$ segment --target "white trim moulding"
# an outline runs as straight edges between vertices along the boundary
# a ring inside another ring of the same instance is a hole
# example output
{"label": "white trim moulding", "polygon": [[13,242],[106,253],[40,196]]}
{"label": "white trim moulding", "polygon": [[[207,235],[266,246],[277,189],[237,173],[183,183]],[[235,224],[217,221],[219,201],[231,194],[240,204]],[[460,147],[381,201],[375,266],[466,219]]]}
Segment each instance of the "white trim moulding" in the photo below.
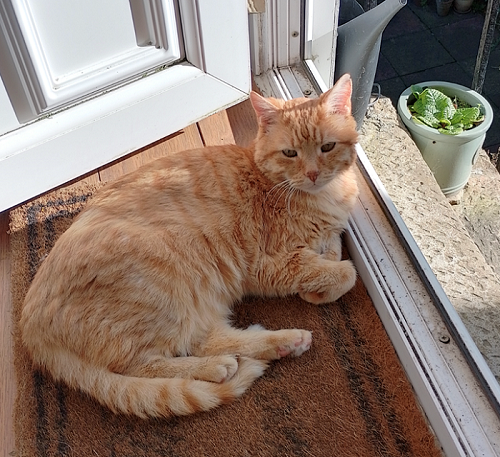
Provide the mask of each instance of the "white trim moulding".
{"label": "white trim moulding", "polygon": [[372,192],[379,202],[392,226],[397,233],[398,238],[411,259],[413,265],[417,266],[419,276],[434,304],[438,310],[448,330],[454,339],[460,346],[461,351],[466,359],[469,367],[481,382],[486,395],[500,418],[500,386],[492,372],[473,340],[464,324],[445,292],[403,220],[362,148],[358,144],[358,162],[366,180],[369,184]]}

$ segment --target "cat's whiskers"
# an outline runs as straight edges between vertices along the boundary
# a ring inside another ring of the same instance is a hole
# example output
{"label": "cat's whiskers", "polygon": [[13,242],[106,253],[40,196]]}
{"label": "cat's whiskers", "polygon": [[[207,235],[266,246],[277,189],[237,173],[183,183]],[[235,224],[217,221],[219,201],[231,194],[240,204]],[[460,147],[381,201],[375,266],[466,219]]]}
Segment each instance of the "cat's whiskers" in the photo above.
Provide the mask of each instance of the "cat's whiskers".
{"label": "cat's whiskers", "polygon": [[276,206],[283,196],[286,204],[286,199],[291,187],[289,183],[290,182],[286,182],[287,185],[282,187],[281,191],[275,203],[274,207],[276,210]]}
{"label": "cat's whiskers", "polygon": [[291,185],[290,184],[288,195],[287,193],[286,199],[287,209],[290,216],[292,216],[291,207],[291,202],[292,198],[295,193],[300,193],[300,189],[297,188]]}
{"label": "cat's whiskers", "polygon": [[266,196],[264,202],[266,202],[268,197],[272,195],[275,192],[273,191],[277,191],[282,187],[286,185],[287,181],[285,180],[273,186],[266,194]]}
{"label": "cat's whiskers", "polygon": [[276,207],[283,196],[284,198],[284,202],[288,212],[291,217],[292,214],[291,202],[295,194],[301,193],[301,189],[296,186],[292,180],[288,179],[277,184],[270,189],[266,196],[266,200],[272,193],[272,196],[275,200],[273,208],[273,214],[276,210]]}
{"label": "cat's whiskers", "polygon": [[266,201],[268,197],[272,194],[273,198],[275,199],[273,209],[273,214],[276,210],[276,207],[281,198],[285,195],[285,202],[286,200],[286,196],[289,191],[292,187],[289,180],[284,180],[271,188],[267,194],[265,201]]}

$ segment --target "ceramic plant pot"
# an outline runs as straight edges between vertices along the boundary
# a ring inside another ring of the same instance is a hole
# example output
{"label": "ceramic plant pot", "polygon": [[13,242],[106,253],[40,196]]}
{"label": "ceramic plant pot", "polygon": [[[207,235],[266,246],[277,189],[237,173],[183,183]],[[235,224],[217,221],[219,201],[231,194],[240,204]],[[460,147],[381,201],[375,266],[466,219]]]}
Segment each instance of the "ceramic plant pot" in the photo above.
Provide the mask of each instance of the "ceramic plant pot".
{"label": "ceramic plant pot", "polygon": [[457,135],[449,135],[443,134],[428,126],[415,123],[408,108],[408,102],[413,97],[411,87],[405,90],[401,95],[398,101],[398,112],[403,122],[410,132],[424,159],[433,173],[444,195],[450,196],[461,190],[467,182],[487,132],[493,120],[493,111],[488,101],[478,93],[464,86],[447,82],[431,81],[417,84],[423,88],[428,87],[436,89],[451,97],[456,97],[472,106],[479,106],[486,119],[480,124]]}
{"label": "ceramic plant pot", "polygon": [[436,0],[436,4],[437,14],[440,16],[444,16],[448,15],[454,0]]}
{"label": "ceramic plant pot", "polygon": [[464,14],[470,12],[473,1],[474,0],[454,0],[453,3],[454,9],[457,13],[462,14]]}

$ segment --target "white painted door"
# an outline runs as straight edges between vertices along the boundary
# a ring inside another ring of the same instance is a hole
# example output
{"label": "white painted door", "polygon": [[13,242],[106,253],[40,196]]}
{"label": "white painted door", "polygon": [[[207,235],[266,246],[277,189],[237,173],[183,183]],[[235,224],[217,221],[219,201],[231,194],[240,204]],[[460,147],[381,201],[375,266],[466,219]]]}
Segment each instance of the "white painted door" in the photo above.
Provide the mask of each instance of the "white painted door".
{"label": "white painted door", "polygon": [[123,0],[2,0],[0,12],[0,212],[118,158],[180,129],[216,111],[243,100],[250,90],[250,79],[246,0]]}
{"label": "white painted door", "polygon": [[305,5],[305,12],[303,56],[304,63],[307,67],[323,91],[333,86],[334,82],[335,60],[337,36],[337,29],[340,1],[322,0],[306,0]]}

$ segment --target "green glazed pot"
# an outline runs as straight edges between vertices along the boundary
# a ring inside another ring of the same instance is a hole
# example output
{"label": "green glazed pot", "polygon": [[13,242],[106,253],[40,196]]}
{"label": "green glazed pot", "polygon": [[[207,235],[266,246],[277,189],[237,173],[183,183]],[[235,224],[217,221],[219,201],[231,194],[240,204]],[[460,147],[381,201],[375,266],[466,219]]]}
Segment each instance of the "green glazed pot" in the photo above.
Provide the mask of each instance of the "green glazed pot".
{"label": "green glazed pot", "polygon": [[455,0],[453,1],[454,9],[455,11],[460,14],[464,14],[470,12],[473,1],[474,0]]}
{"label": "green glazed pot", "polygon": [[436,2],[436,6],[437,14],[442,17],[447,16],[450,10],[454,0],[437,0]]}
{"label": "green glazed pot", "polygon": [[425,161],[433,173],[442,191],[446,196],[450,196],[461,190],[466,184],[483,143],[487,132],[493,120],[493,111],[488,101],[478,93],[464,86],[447,82],[431,81],[417,84],[421,87],[429,87],[439,90],[448,96],[455,97],[473,106],[481,105],[481,110],[485,116],[485,120],[477,126],[454,136],[439,133],[436,129],[424,125],[416,124],[412,119],[408,106],[408,99],[412,94],[411,87],[405,90],[401,95],[398,102],[397,110],[403,122],[410,132]]}

